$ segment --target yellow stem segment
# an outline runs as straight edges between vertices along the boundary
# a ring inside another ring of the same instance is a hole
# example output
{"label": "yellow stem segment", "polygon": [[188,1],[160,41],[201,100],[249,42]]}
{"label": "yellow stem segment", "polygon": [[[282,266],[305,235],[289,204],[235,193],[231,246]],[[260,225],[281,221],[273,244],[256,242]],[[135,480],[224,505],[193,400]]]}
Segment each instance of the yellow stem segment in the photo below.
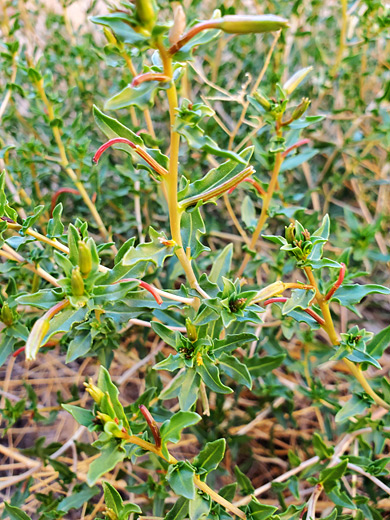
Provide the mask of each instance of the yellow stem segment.
{"label": "yellow stem segment", "polygon": [[[311,267],[305,267],[304,269],[308,279],[316,292],[316,301],[322,312],[325,323],[322,327],[327,333],[332,344],[335,345],[340,345],[340,340],[335,329],[329,307],[329,303],[321,293],[319,289],[313,273]],[[352,374],[361,385],[368,395],[370,395],[377,405],[381,406],[390,411],[390,405],[381,398],[372,388],[365,377],[359,365],[356,364],[345,358],[343,358],[343,362],[348,368]]]}
{"label": "yellow stem segment", "polygon": [[[180,223],[183,210],[179,209],[177,188],[178,184],[178,173],[179,157],[180,135],[174,130],[175,116],[175,111],[178,106],[178,101],[175,83],[171,80],[171,85],[167,92],[171,127],[170,132],[170,149],[169,172],[163,179],[163,183],[165,187],[167,198],[170,223],[171,235],[177,246],[175,253],[179,261],[185,272],[188,282],[192,288],[196,289],[203,297],[207,298],[208,296],[199,285],[192,267],[190,258],[186,254],[184,250],[181,236]],[[163,64],[165,75],[172,79],[173,78],[172,59],[163,45],[158,46]]]}

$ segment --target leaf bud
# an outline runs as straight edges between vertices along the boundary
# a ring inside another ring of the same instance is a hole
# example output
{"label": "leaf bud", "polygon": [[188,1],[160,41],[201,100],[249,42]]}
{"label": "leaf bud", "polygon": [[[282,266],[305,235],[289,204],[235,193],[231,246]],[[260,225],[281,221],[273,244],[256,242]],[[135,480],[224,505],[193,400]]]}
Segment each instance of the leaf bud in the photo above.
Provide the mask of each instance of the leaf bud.
{"label": "leaf bud", "polygon": [[35,322],[29,335],[26,343],[25,350],[26,360],[35,360],[36,356],[48,331],[50,326],[50,323],[48,319],[42,317]]}
{"label": "leaf bud", "polygon": [[272,106],[269,100],[262,94],[261,90],[257,90],[254,94],[253,96],[255,99],[264,109],[268,111],[270,110]]}
{"label": "leaf bud", "polygon": [[286,225],[285,230],[285,237],[288,243],[291,244],[294,242],[295,238],[295,225],[296,224],[292,223],[287,227]]}
{"label": "leaf bud", "polygon": [[1,311],[0,316],[1,321],[7,326],[11,326],[14,322],[14,318],[13,313],[9,306],[7,302],[5,302],[2,307]]}
{"label": "leaf bud", "polygon": [[71,284],[72,294],[75,296],[82,296],[84,293],[84,282],[79,267],[75,267],[72,271],[71,280]]}
{"label": "leaf bud", "polygon": [[136,3],[136,11],[137,17],[142,26],[146,29],[150,31],[152,30],[155,24],[157,17],[157,11],[156,6],[154,0],[136,0],[135,5]]}
{"label": "leaf bud", "polygon": [[90,272],[92,268],[92,255],[90,250],[87,244],[83,241],[78,241],[79,257],[79,267],[83,278],[85,278]]}
{"label": "leaf bud", "polygon": [[185,325],[186,326],[188,339],[192,342],[196,341],[197,339],[197,332],[196,328],[193,324],[189,318],[186,318]]}
{"label": "leaf bud", "polygon": [[117,41],[114,35],[111,30],[106,27],[103,27],[103,31],[109,44],[116,45],[117,45]]}
{"label": "leaf bud", "polygon": [[301,103],[296,107],[295,108],[291,116],[291,119],[296,120],[303,116],[304,112],[305,113],[309,106],[311,102],[308,98],[302,98]]}

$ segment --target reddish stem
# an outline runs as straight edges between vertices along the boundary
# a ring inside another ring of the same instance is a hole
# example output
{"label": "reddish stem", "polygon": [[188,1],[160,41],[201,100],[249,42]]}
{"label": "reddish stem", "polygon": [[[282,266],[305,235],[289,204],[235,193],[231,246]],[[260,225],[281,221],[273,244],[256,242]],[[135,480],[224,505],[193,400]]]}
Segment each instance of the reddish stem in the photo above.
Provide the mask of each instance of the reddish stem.
{"label": "reddish stem", "polygon": [[101,146],[96,152],[92,160],[93,164],[97,164],[101,156],[105,150],[115,144],[119,143],[123,143],[128,145],[148,164],[160,175],[165,175],[169,172],[154,159],[141,147],[135,144],[131,141],[125,138],[113,138],[108,141]]}
{"label": "reddish stem", "polygon": [[[245,178],[242,182],[246,182],[251,183],[261,196],[264,196],[266,193],[264,189],[262,188],[258,182],[251,178]],[[238,183],[237,185],[231,188],[228,192],[228,194],[231,194],[237,187],[237,186],[242,183]]]}
{"label": "reddish stem", "polygon": [[145,405],[139,405],[139,408],[147,423],[150,428],[155,441],[155,445],[158,450],[161,446],[161,438],[158,426],[156,422],[149,411],[146,407]]}
{"label": "reddish stem", "polygon": [[50,215],[52,218],[54,208],[56,207],[58,197],[63,193],[71,193],[76,195],[80,195],[79,191],[77,189],[73,188],[68,188],[64,187],[57,190],[53,195],[51,201]]}
{"label": "reddish stem", "polygon": [[283,303],[287,301],[287,298],[283,297],[274,297],[276,298],[271,298],[263,302],[264,306],[274,303],[281,302],[279,303]]}
{"label": "reddish stem", "polygon": [[136,87],[142,83],[150,81],[166,82],[170,81],[170,77],[162,73],[155,73],[150,72],[146,73],[140,74],[134,77],[131,84],[132,87]]}
{"label": "reddish stem", "polygon": [[337,281],[335,283],[325,296],[325,301],[326,301],[330,300],[333,295],[338,289],[341,286],[344,279],[345,274],[346,270],[346,265],[343,263],[341,263],[341,267]]}
{"label": "reddish stem", "polygon": [[16,357],[25,350],[25,346],[23,346],[21,347],[14,352],[12,353],[12,357]]}
{"label": "reddish stem", "polygon": [[[309,308],[303,309],[305,312],[317,321],[320,325],[324,325],[326,321],[313,310]],[[274,303],[283,303],[287,301],[287,298],[283,297],[274,297],[276,298],[271,298],[265,301],[264,301],[263,305],[265,306]]]}
{"label": "reddish stem", "polygon": [[135,281],[139,283],[139,286],[151,293],[155,299],[158,304],[160,305],[164,302],[163,301],[161,297],[158,293],[156,289],[151,285],[146,282],[139,280],[135,278],[125,278],[113,283],[115,284],[124,282]]}
{"label": "reddish stem", "polygon": [[282,153],[282,157],[286,157],[292,150],[309,143],[310,141],[310,139],[306,138],[301,140],[300,140],[293,145],[288,148],[283,152]]}
{"label": "reddish stem", "polygon": [[198,24],[193,27],[185,34],[173,45],[169,49],[169,53],[172,55],[179,51],[184,45],[201,31],[219,27],[218,26],[218,20],[208,20]]}
{"label": "reddish stem", "polygon": [[69,300],[65,299],[56,304],[52,307],[43,315],[41,319],[46,319],[50,320],[52,318],[59,312],[70,304]]}
{"label": "reddish stem", "polygon": [[100,158],[104,151],[113,145],[117,143],[123,143],[127,144],[133,148],[134,150],[137,146],[131,141],[125,138],[113,138],[108,141],[99,147],[99,148],[96,152],[92,160],[93,163],[97,164]]}

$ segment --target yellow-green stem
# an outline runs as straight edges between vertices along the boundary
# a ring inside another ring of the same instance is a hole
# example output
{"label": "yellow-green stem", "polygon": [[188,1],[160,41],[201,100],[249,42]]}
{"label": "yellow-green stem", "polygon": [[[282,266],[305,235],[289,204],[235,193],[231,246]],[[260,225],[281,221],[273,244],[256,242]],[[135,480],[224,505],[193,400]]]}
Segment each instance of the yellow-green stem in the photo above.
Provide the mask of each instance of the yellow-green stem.
{"label": "yellow-green stem", "polygon": [[[167,92],[171,127],[170,132],[170,149],[169,174],[165,176],[163,180],[166,190],[170,223],[171,234],[172,238],[177,244],[176,255],[185,272],[188,282],[192,288],[195,288],[202,296],[207,297],[206,293],[201,289],[198,283],[190,261],[184,250],[181,237],[180,224],[182,212],[179,208],[178,201],[178,194],[177,190],[178,182],[179,150],[180,142],[180,135],[174,130],[175,116],[175,111],[178,106],[178,101],[176,87],[172,79],[171,85]],[[164,74],[170,78],[173,78],[172,60],[164,46],[160,43],[158,46],[163,64],[164,70]]]}
{"label": "yellow-green stem", "polygon": [[[267,212],[274,192],[277,184],[278,177],[283,160],[282,152],[281,154],[280,152],[276,154],[274,167],[272,173],[271,179],[268,188],[267,192],[263,199],[263,203],[260,216],[249,246],[251,250],[253,250],[260,235],[268,216]],[[238,276],[242,276],[243,272],[251,257],[251,256],[248,252],[244,257],[243,262],[238,272]]]}
{"label": "yellow-green stem", "polygon": [[[305,267],[304,269],[307,276],[316,293],[316,301],[322,312],[325,323],[322,327],[327,333],[332,344],[337,346],[340,342],[340,340],[334,326],[333,320],[329,308],[329,301],[326,301],[324,295],[322,295],[319,289],[313,273],[310,267]],[[361,385],[368,395],[370,395],[377,405],[381,406],[390,411],[390,405],[383,400],[372,388],[368,382],[359,366],[344,357],[343,361],[352,374]]]}

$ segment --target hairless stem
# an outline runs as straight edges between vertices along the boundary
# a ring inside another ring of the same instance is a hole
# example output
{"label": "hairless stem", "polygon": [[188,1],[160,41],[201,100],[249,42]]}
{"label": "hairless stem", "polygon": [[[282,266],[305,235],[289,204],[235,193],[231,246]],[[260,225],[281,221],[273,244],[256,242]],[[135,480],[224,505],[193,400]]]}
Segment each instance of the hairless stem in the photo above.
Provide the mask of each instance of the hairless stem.
{"label": "hairless stem", "polygon": [[346,269],[346,265],[343,263],[341,263],[341,267],[337,281],[335,283],[325,296],[325,301],[329,301],[333,295],[340,287],[341,286],[344,279]]}

